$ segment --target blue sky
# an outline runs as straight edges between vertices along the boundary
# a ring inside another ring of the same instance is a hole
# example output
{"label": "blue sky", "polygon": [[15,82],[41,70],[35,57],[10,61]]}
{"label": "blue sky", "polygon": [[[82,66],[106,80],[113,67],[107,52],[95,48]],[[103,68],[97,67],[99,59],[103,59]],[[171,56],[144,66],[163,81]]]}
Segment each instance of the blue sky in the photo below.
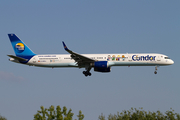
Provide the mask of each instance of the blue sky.
{"label": "blue sky", "polygon": [[[72,108],[75,119],[80,109],[85,116],[85,120],[97,120],[99,115],[103,113],[107,118],[110,113],[115,114],[124,110],[128,110],[132,107],[138,108],[142,107],[146,110],[155,111],[159,110],[163,112],[172,108],[178,113],[180,113],[180,97],[179,93],[180,89],[179,69],[180,65],[179,61],[180,29],[180,1],[158,1],[154,0],[148,1],[129,1],[117,0],[111,1],[107,0],[75,1],[71,0],[67,1],[63,0],[46,1],[40,0],[36,1],[11,0],[7,1],[1,1],[0,8],[0,39],[2,43],[0,53],[1,57],[0,62],[0,114],[10,120],[32,120],[35,113],[39,110],[41,105],[47,108],[51,105]],[[86,78],[81,72],[85,69],[67,68],[55,68],[57,69],[45,68],[31,67],[10,62],[7,54],[14,54],[13,50],[7,35],[9,33],[14,33],[21,39],[37,54],[67,54],[62,45],[63,40],[71,50],[80,53],[161,53],[167,55],[174,60],[175,64],[170,66],[158,67],[158,75],[153,74],[155,67],[112,67],[112,72],[105,74],[92,71],[92,76]]]}

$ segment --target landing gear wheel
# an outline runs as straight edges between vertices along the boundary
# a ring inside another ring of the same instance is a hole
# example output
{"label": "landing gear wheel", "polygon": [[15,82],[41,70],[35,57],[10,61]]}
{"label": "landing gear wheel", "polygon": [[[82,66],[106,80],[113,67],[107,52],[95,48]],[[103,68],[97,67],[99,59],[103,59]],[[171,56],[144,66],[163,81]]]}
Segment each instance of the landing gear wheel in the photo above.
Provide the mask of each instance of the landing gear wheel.
{"label": "landing gear wheel", "polygon": [[154,74],[157,74],[157,71],[155,71]]}
{"label": "landing gear wheel", "polygon": [[91,76],[91,73],[89,71],[89,76]]}
{"label": "landing gear wheel", "polygon": [[87,78],[87,76],[91,76],[91,73],[88,71],[83,71],[83,73]]}
{"label": "landing gear wheel", "polygon": [[88,75],[86,72],[85,76],[87,77]]}

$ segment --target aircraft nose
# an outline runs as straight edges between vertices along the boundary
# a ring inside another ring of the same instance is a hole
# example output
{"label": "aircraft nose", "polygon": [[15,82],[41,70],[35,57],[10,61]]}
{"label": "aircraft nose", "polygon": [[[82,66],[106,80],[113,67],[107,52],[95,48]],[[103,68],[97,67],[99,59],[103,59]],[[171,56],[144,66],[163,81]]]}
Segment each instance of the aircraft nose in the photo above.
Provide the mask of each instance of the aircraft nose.
{"label": "aircraft nose", "polygon": [[175,61],[171,60],[171,64],[174,64],[174,62]]}

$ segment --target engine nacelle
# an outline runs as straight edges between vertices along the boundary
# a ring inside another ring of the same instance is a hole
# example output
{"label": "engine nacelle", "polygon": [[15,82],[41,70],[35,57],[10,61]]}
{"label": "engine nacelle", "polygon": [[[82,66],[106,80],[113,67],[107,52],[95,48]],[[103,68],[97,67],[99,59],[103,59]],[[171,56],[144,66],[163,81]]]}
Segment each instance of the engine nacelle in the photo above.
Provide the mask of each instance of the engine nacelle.
{"label": "engine nacelle", "polygon": [[98,62],[94,62],[94,71],[101,72],[110,72],[111,70],[111,69],[108,64],[108,61],[96,61]]}

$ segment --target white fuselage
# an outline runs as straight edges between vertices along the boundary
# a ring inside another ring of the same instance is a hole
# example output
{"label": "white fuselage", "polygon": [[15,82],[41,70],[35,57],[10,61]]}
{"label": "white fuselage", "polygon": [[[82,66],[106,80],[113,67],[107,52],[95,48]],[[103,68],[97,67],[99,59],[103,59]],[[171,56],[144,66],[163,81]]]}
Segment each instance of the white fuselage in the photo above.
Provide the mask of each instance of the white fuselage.
{"label": "white fuselage", "polygon": [[[128,54],[82,54],[82,55],[95,60],[98,61],[108,61],[108,65],[109,67],[114,66],[159,66],[170,65],[174,63],[174,61],[170,59],[165,55],[161,54],[147,53],[140,54],[134,53],[135,54],[130,54],[126,53]],[[76,63],[74,59],[72,59],[70,54],[49,54],[45,55],[36,55],[31,58],[26,64],[29,65],[41,67],[79,67],[77,63]],[[80,66],[83,67],[85,66]]]}

